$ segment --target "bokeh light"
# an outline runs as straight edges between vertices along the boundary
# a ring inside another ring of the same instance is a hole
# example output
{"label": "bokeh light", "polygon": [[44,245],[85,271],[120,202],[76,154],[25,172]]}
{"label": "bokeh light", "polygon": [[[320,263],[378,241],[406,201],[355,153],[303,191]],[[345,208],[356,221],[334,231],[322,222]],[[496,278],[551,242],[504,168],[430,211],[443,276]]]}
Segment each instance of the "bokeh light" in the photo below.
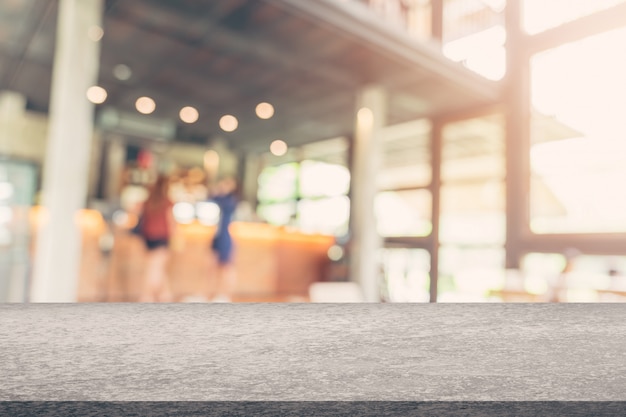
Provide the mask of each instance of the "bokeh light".
{"label": "bokeh light", "polygon": [[99,86],[91,86],[87,91],[86,95],[89,101],[95,104],[100,104],[104,102],[106,100],[107,96],[107,91],[103,88]]}
{"label": "bokeh light", "polygon": [[132,71],[129,66],[128,66],[124,64],[117,64],[113,69],[113,74],[115,78],[121,81],[125,81],[130,79],[132,75]]}
{"label": "bokeh light", "polygon": [[104,34],[104,32],[102,28],[98,26],[91,26],[88,30],[87,34],[90,39],[95,42],[97,42],[101,40]]}
{"label": "bokeh light", "polygon": [[276,140],[271,143],[270,147],[270,151],[273,155],[278,156],[282,156],[286,154],[288,149],[288,146],[284,141],[280,140]]}
{"label": "bokeh light", "polygon": [[183,122],[191,124],[191,123],[195,123],[198,120],[199,116],[198,110],[193,107],[189,106],[186,106],[181,109],[179,114],[180,118]]}
{"label": "bokeh light", "polygon": [[256,113],[259,118],[264,119],[270,119],[274,114],[274,108],[271,104],[266,102],[261,102],[263,103],[259,103],[256,107]]}
{"label": "bokeh light", "polygon": [[226,132],[232,132],[236,130],[238,126],[238,121],[236,117],[231,115],[225,115],[223,116],[222,116],[219,122],[220,128]]}
{"label": "bokeh light", "polygon": [[185,224],[189,224],[193,222],[195,218],[195,208],[193,204],[188,202],[179,202],[174,205],[173,209],[173,213],[175,220],[179,223]]}
{"label": "bokeh light", "polygon": [[143,114],[151,114],[156,109],[156,105],[153,99],[143,96],[145,97],[141,97],[136,101],[135,106],[138,112],[142,113]]}

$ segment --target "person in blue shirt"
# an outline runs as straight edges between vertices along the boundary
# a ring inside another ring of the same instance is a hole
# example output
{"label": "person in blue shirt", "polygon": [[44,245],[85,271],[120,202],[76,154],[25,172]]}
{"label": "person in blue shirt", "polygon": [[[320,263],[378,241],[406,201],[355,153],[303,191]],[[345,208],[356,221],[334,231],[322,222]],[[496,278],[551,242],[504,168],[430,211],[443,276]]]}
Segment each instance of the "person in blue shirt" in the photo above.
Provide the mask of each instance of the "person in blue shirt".
{"label": "person in blue shirt", "polygon": [[217,291],[212,301],[219,302],[230,302],[236,285],[236,274],[232,263],[233,253],[233,243],[229,228],[231,222],[236,209],[238,201],[236,193],[237,187],[237,183],[235,179],[230,176],[219,181],[216,185],[209,199],[220,207],[220,217],[215,234],[212,241],[211,248],[216,258],[217,270],[215,285]]}

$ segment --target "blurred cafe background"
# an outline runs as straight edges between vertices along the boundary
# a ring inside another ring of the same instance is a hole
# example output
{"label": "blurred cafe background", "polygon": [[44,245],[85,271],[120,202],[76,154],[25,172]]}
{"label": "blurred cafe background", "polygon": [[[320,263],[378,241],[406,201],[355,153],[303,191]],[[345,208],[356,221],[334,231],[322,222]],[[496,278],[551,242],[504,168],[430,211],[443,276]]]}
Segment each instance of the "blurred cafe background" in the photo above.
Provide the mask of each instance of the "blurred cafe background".
{"label": "blurred cafe background", "polygon": [[207,198],[212,183],[227,175],[238,179],[238,206],[229,229],[234,239],[235,302],[365,301],[370,302],[605,302],[626,301],[626,54],[626,0],[130,0],[1,0],[0,5],[0,302],[137,302],[146,270],[144,242],[132,232],[149,188],[158,175],[167,175],[176,225],[165,272],[175,301],[202,300],[212,282],[215,263],[210,248],[221,210]]}

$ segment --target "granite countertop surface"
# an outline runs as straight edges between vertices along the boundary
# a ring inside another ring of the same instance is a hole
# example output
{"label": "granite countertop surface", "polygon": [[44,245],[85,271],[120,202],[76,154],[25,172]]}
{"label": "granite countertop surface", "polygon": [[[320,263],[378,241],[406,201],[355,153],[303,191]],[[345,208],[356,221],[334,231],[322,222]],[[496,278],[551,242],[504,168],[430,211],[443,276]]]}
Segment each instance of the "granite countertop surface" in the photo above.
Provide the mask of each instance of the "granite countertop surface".
{"label": "granite countertop surface", "polygon": [[414,401],[626,401],[626,304],[1,304],[0,309],[0,401]]}

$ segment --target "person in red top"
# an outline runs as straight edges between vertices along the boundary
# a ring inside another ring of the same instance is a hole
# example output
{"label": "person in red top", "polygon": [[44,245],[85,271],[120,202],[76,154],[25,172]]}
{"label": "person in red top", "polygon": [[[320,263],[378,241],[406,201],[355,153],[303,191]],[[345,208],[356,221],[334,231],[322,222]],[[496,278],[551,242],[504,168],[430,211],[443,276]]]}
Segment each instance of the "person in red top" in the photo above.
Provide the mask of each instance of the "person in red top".
{"label": "person in red top", "polygon": [[147,248],[146,265],[146,275],[142,293],[139,302],[172,302],[172,295],[165,274],[165,270],[169,255],[169,241],[175,226],[175,222],[172,211],[173,204],[168,197],[168,181],[166,177],[160,175],[151,189],[148,197],[144,204],[140,218],[141,223],[139,228],[140,234],[144,240]]}

